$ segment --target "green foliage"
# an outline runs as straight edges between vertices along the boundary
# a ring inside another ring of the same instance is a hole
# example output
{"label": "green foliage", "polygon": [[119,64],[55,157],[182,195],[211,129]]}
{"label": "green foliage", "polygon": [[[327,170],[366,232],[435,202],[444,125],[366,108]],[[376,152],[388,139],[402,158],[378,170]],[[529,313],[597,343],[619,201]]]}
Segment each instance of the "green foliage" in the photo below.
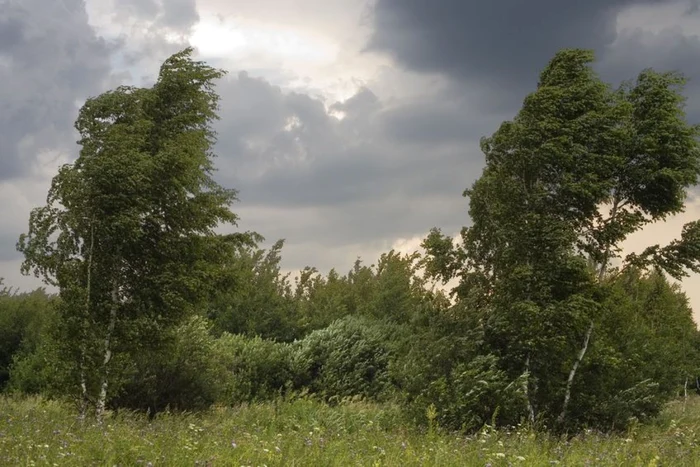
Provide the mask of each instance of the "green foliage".
{"label": "green foliage", "polygon": [[600,426],[624,430],[633,420],[644,421],[656,416],[671,398],[683,393],[687,381],[691,390],[694,385],[700,359],[697,344],[699,335],[686,297],[676,285],[671,285],[660,271],[646,273],[633,269],[629,269],[609,283],[598,333],[583,364],[580,379],[574,387],[578,397],[571,403],[570,420],[571,426]]}
{"label": "green foliage", "polygon": [[110,404],[116,408],[128,408],[148,411],[153,415],[167,408],[174,410],[200,410],[208,408],[219,399],[223,390],[220,367],[215,349],[216,343],[210,332],[211,324],[204,318],[194,316],[176,328],[168,330],[169,335],[165,337],[157,348],[132,355],[131,361],[120,376],[124,381],[119,392]]}
{"label": "green foliage", "polygon": [[[602,407],[616,394],[636,394],[630,398],[620,396],[607,410],[611,413],[637,413],[642,406],[659,406],[661,399],[650,402],[642,379],[640,370],[628,369],[636,377],[619,381],[616,358],[635,360],[633,355],[601,348],[603,336],[614,331],[607,328],[611,304],[604,304],[606,292],[603,283],[610,275],[610,260],[619,256],[620,244],[628,235],[651,223],[682,211],[687,189],[697,182],[700,168],[699,128],[686,123],[681,92],[685,80],[678,74],[643,70],[634,83],[627,83],[615,92],[592,71],[593,52],[568,48],[557,53],[542,72],[536,91],[527,96],[519,113],[481,143],[487,161],[482,175],[465,194],[470,200],[471,226],[462,230],[461,245],[434,229],[423,244],[429,255],[426,271],[444,282],[457,277],[460,282],[452,294],[481,318],[484,328],[484,355],[495,355],[511,380],[530,367],[529,397],[538,418],[548,426],[563,429],[579,426],[570,410],[573,398],[598,399]],[[700,267],[700,238],[696,222],[686,225],[681,238],[665,247],[653,246],[624,260],[621,269],[658,267],[677,278]],[[580,385],[586,371],[609,374],[616,383],[588,386]],[[692,323],[685,321],[670,332],[686,346]],[[595,368],[584,364],[590,345],[592,353],[601,352]],[[609,428],[609,418],[586,418],[593,426]],[[586,390],[595,387],[595,395]]]}
{"label": "green foliage", "polygon": [[278,241],[268,251],[245,245],[238,248],[230,263],[226,265],[222,280],[208,307],[208,314],[214,323],[217,333],[244,334],[250,336],[258,336],[283,341],[290,341],[299,336],[296,320],[296,310],[287,276],[282,275],[280,269],[282,241]]}
{"label": "green foliage", "polygon": [[305,367],[307,383],[311,390],[327,398],[341,399],[345,397],[360,396],[377,399],[382,397],[389,388],[390,384],[388,368],[390,356],[384,333],[380,327],[371,321],[354,317],[347,317],[333,323],[327,328],[312,332],[298,346],[299,359]]}
{"label": "green foliage", "polygon": [[493,356],[478,356],[468,363],[458,363],[448,376],[443,376],[428,385],[414,403],[412,410],[425,412],[430,406],[436,407],[436,419],[441,426],[450,430],[473,431],[481,429],[484,425],[496,423],[500,426],[515,426],[526,418],[527,401],[523,391],[524,375],[512,381],[504,371],[498,369],[498,359]]}
{"label": "green foliage", "polygon": [[286,390],[293,389],[296,385],[303,367],[297,360],[293,344],[283,343],[263,339],[258,336],[254,337],[224,333],[215,343],[215,351],[220,369],[221,380],[224,386],[220,402],[229,405],[235,405],[245,402],[252,402],[270,400],[283,394]]}
{"label": "green foliage", "polygon": [[10,370],[10,377],[7,388],[9,393],[41,395],[45,397],[65,399],[67,395],[72,394],[73,379],[71,362],[62,357],[61,345],[55,328],[44,332],[37,347],[30,352],[21,352],[15,355]]}
{"label": "green foliage", "polygon": [[108,388],[112,395],[119,391],[110,375],[112,360],[128,360],[128,354],[150,343],[140,340],[154,330],[161,332],[192,314],[208,299],[222,267],[233,253],[233,247],[248,239],[240,234],[221,236],[213,231],[221,224],[236,224],[237,216],[229,209],[237,193],[219,185],[212,179],[215,135],[211,122],[217,118],[218,98],[212,86],[225,73],[191,59],[191,47],[169,57],[162,65],[156,83],[150,88],[121,87],[85,101],[75,125],[80,135],[81,152],[75,163],[62,166],[53,181],[45,205],[31,211],[28,233],[21,235],[17,247],[26,257],[21,269],[59,287],[63,305],[60,314],[65,343],[72,344],[76,392],[84,382],[89,390],[82,398],[97,400],[98,415],[103,409]]}
{"label": "green foliage", "polygon": [[[526,401],[523,393],[526,380],[524,373],[513,379],[499,367],[499,359],[494,355],[482,355],[484,342],[483,328],[474,317],[467,314],[458,306],[450,310],[431,313],[428,324],[406,335],[390,365],[391,379],[397,387],[405,410],[416,423],[435,422],[444,429],[472,432],[481,429],[485,424],[516,425],[525,417]],[[434,409],[434,421],[426,420],[426,412]]]}
{"label": "green foliage", "polygon": [[28,293],[13,293],[9,290],[0,290],[0,391],[7,385],[9,378],[11,365],[14,360],[35,352],[53,322],[55,315],[51,297],[42,288]]}
{"label": "green foliage", "polygon": [[419,270],[422,265],[419,254],[401,255],[393,250],[381,255],[376,265],[365,266],[358,259],[347,275],[341,276],[333,269],[326,277],[320,276],[313,267],[303,270],[297,282],[295,296],[301,328],[308,331],[325,328],[335,321],[349,315],[357,315],[397,324],[405,324],[420,320],[424,312],[447,306],[447,300],[442,292],[431,290]]}

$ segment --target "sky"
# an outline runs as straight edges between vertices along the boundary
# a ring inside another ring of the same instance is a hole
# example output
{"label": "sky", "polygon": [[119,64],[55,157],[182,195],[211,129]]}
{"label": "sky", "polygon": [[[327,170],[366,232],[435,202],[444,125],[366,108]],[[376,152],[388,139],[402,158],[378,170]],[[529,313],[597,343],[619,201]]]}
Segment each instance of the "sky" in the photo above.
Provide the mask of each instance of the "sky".
{"label": "sky", "polygon": [[[43,204],[51,180],[60,165],[73,161],[79,153],[73,123],[84,100],[122,84],[147,86],[153,83],[162,60],[187,46],[195,47],[196,57],[229,72],[216,88],[222,98],[218,131],[216,180],[239,191],[239,201],[232,208],[241,218],[238,229],[258,231],[269,244],[284,238],[283,268],[291,272],[313,265],[321,271],[348,271],[358,256],[369,264],[387,250],[413,251],[432,226],[454,235],[468,222],[468,200],[460,195],[480,175],[484,162],[478,140],[493,133],[502,121],[514,118],[526,95],[534,90],[539,72],[559,49],[566,47],[592,48],[597,53],[596,71],[611,84],[635,77],[642,69],[679,70],[688,77],[688,120],[700,123],[700,9],[697,0],[589,0],[585,2],[497,0],[135,0],[0,0],[0,275],[8,285],[27,290],[41,285],[40,280],[19,274],[21,257],[14,247],[20,234],[26,230],[30,209]],[[624,246],[626,252],[638,251],[650,244],[665,244],[679,236],[683,223],[700,218],[700,200],[693,189],[684,213],[632,236]],[[693,275],[682,283],[700,322],[700,277]]]}

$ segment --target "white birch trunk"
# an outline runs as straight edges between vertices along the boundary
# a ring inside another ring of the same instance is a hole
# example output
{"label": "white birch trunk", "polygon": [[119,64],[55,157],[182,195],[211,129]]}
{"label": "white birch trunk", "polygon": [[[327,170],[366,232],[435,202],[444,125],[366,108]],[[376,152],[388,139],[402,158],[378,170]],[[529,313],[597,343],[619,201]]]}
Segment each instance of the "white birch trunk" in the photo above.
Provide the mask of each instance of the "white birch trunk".
{"label": "white birch trunk", "polygon": [[89,319],[90,313],[91,282],[94,245],[94,218],[91,224],[91,232],[90,245],[88,253],[86,291],[85,316],[82,324],[83,330],[82,341],[80,345],[80,353],[79,374],[81,394],[80,409],[79,419],[84,420],[86,416],[88,404],[88,395],[85,371],[85,362],[87,350],[85,340],[87,336],[86,324]]}
{"label": "white birch trunk", "polygon": [[587,351],[589,343],[594,327],[593,321],[591,322],[585,336],[584,342],[578,356],[573,365],[568,377],[565,395],[562,410],[557,419],[558,424],[563,423],[570,400],[571,396],[571,390],[577,370]]}
{"label": "white birch trunk", "polygon": [[109,364],[112,355],[111,346],[111,339],[116,324],[118,301],[118,291],[115,283],[112,289],[112,299],[109,322],[107,332],[104,343],[104,357],[103,364],[102,379],[100,387],[100,391],[96,406],[96,415],[98,423],[102,423],[106,403],[109,379]]}
{"label": "white birch trunk", "polygon": [[528,355],[525,365],[526,376],[523,382],[523,389],[526,399],[528,411],[528,418],[531,424],[534,424],[535,420],[535,414],[534,409],[531,402],[529,392],[529,386],[530,364],[530,355]]}
{"label": "white birch trunk", "polygon": [[86,379],[85,375],[84,362],[85,358],[84,357],[85,348],[81,349],[80,374],[79,376],[80,380],[81,397],[80,402],[79,420],[83,421],[86,416],[88,404],[88,399]]}
{"label": "white birch trunk", "polygon": [[[599,283],[604,279],[607,269],[609,263],[609,259],[611,246],[608,244],[605,249],[603,261],[600,268],[598,278]],[[620,202],[617,193],[614,197],[613,204],[610,214],[610,222],[614,222],[617,215],[618,210]]]}
{"label": "white birch trunk", "polygon": [[[591,322],[586,333],[583,345],[571,369],[568,377],[564,399],[561,412],[557,418],[557,423],[561,424],[565,421],[566,413],[571,397],[571,391],[573,383],[577,370],[587,351],[589,343],[595,324]],[[605,277],[610,259],[610,245],[606,245],[602,263],[598,275],[598,281],[602,282]],[[614,222],[618,212],[620,202],[617,193],[613,197],[613,205],[610,214],[610,222]]]}

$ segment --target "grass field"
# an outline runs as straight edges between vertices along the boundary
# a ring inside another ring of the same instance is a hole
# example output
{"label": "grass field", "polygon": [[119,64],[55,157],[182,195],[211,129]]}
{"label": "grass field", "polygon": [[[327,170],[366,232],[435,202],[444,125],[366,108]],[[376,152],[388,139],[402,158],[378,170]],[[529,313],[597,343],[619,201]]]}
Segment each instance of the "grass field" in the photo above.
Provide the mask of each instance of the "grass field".
{"label": "grass field", "polygon": [[145,416],[122,412],[109,418],[102,427],[78,421],[70,406],[39,399],[0,398],[0,465],[16,466],[29,465],[89,466],[93,465],[146,466],[174,465],[193,466],[354,466],[473,466],[618,465],[669,466],[700,465],[700,397],[692,397],[686,402],[674,402],[654,424],[638,427],[623,435],[609,436],[593,433],[585,433],[568,441],[537,435],[526,428],[509,432],[484,429],[479,434],[468,436],[418,429],[404,419],[397,407],[358,403],[349,403],[334,407],[307,400],[256,405],[237,408],[214,409],[203,414],[163,414],[149,422]]}

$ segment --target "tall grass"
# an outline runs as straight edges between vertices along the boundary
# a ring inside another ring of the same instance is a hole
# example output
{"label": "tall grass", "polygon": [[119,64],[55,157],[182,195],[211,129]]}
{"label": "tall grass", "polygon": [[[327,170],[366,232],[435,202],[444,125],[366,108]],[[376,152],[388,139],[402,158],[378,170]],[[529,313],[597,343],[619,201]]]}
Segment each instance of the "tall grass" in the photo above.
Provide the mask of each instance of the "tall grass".
{"label": "tall grass", "polygon": [[524,427],[508,431],[495,431],[486,427],[477,434],[470,436],[420,429],[405,419],[398,407],[390,405],[374,405],[361,402],[347,402],[333,407],[314,401],[304,399],[231,408],[217,408],[198,414],[160,414],[152,421],[139,414],[121,412],[110,416],[103,426],[79,422],[71,408],[61,403],[37,398],[0,398],[0,465],[134,466],[184,465],[261,466],[402,466],[599,465],[700,465],[698,438],[700,431],[700,398],[692,397],[686,404],[679,402],[670,405],[659,420],[652,425],[634,427],[626,434],[610,435],[588,432],[568,440],[539,435]]}

